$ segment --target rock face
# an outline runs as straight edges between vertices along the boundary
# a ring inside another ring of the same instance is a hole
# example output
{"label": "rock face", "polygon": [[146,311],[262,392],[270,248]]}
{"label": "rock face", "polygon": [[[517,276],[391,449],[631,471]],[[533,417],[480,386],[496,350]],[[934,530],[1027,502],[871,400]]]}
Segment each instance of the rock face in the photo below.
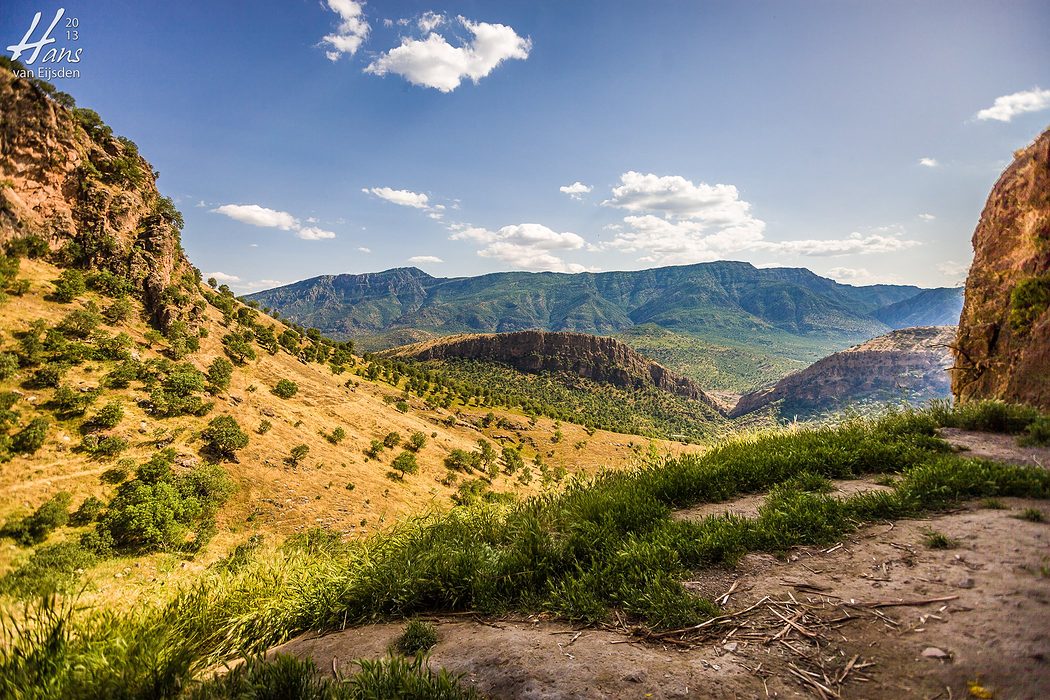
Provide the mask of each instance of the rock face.
{"label": "rock face", "polygon": [[852,402],[892,400],[903,398],[918,401],[949,396],[949,369],[952,363],[950,346],[955,336],[955,326],[936,326],[905,329],[893,332],[825,358],[805,369],[787,376],[772,386],[742,396],[730,413],[730,418],[744,415],[765,407],[774,402],[782,401],[781,414],[787,416],[798,414],[806,415],[844,406]]}
{"label": "rock face", "polygon": [[163,328],[193,308],[178,298],[197,286],[193,271],[180,246],[181,217],[170,201],[157,193],[155,173],[130,141],[115,136],[93,111],[73,109],[72,99],[40,81],[15,77],[7,61],[0,65],[0,191],[0,243],[27,236],[41,237],[65,265],[90,269],[105,268],[130,280],[139,289],[155,323]]}
{"label": "rock face", "polygon": [[966,283],[964,306],[960,322],[952,384],[953,393],[959,400],[992,399],[1026,403],[1050,410],[1050,130],[1046,130],[1033,144],[1019,151],[990,194],[973,237],[974,257]]}
{"label": "rock face", "polygon": [[713,407],[714,403],[695,383],[642,356],[620,341],[610,338],[577,333],[528,330],[510,333],[460,335],[398,348],[383,353],[389,356],[421,360],[470,359],[500,362],[525,372],[566,372],[596,381],[622,387],[636,387],[653,386],[686,398],[701,401]]}

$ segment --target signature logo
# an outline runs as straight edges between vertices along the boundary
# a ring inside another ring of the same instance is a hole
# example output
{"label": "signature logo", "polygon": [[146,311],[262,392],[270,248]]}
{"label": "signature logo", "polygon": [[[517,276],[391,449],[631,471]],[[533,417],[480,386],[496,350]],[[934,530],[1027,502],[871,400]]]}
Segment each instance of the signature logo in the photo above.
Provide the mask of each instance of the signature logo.
{"label": "signature logo", "polygon": [[[38,41],[30,41],[40,22],[42,15],[41,11],[36,13],[29,28],[23,37],[20,43],[6,47],[12,54],[12,60],[19,60],[24,52],[33,50],[28,59],[24,61],[25,65],[31,65],[36,62],[43,48],[58,41],[50,35],[62,19],[65,13],[64,8],[59,8],[56,13],[50,25]],[[47,49],[40,63],[79,63],[83,49],[79,48],[72,50],[65,47]],[[65,22],[66,34],[66,39],[70,41],[78,41],[78,33],[79,21],[76,17],[68,17]]]}

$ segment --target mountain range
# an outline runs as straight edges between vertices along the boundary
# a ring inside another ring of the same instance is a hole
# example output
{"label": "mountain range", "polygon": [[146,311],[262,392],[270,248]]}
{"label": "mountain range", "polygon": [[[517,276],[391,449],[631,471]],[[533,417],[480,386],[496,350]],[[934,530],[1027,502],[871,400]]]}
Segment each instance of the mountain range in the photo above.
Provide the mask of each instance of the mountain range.
{"label": "mountain range", "polygon": [[[377,350],[436,337],[467,333],[499,333],[523,330],[566,331],[616,336],[704,385],[707,377],[688,361],[676,365],[672,353],[652,352],[687,339],[701,339],[721,351],[740,347],[752,359],[729,373],[745,384],[724,381],[726,388],[748,390],[783,376],[784,360],[803,366],[834,352],[901,327],[921,325],[950,325],[957,321],[962,305],[962,288],[925,289],[908,285],[851,286],[833,281],[803,268],[757,268],[745,262],[722,261],[637,271],[569,274],[516,272],[494,273],[474,277],[438,278],[412,267],[365,274],[324,275],[251,295],[246,298],[303,326],[314,327],[333,338],[354,340],[360,349]],[[632,332],[642,328],[667,330],[674,334],[654,341],[654,334]],[[778,368],[777,372],[761,371],[766,366]]]}

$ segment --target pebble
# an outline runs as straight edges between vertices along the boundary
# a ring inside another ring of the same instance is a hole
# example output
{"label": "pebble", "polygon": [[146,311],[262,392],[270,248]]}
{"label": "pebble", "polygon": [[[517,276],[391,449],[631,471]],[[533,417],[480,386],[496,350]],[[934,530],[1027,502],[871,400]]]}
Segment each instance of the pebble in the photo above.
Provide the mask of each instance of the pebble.
{"label": "pebble", "polygon": [[947,652],[937,647],[928,647],[923,650],[921,654],[923,657],[939,659],[950,659],[951,655]]}

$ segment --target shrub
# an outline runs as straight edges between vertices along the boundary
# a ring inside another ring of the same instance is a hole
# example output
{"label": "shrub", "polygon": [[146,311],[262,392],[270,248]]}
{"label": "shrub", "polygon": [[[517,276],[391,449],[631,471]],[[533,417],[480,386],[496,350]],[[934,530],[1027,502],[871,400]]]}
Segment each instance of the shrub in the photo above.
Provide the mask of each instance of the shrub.
{"label": "shrub", "polygon": [[1050,274],[1024,279],[1011,290],[1009,320],[1013,328],[1023,334],[1028,332],[1032,325],[1050,306]]}
{"label": "shrub", "polygon": [[1016,434],[1022,432],[1041,415],[1037,409],[1023,405],[1006,403],[994,400],[983,400],[955,404],[945,401],[932,403],[928,414],[941,426],[970,430]]}
{"label": "shrub", "polygon": [[222,415],[212,419],[202,434],[205,444],[206,451],[218,459],[236,461],[235,453],[248,445],[249,438],[232,416]]}
{"label": "shrub", "polygon": [[88,420],[84,424],[84,429],[90,431],[111,429],[117,426],[124,418],[124,411],[123,402],[119,400],[114,400],[107,403],[100,409]]}
{"label": "shrub", "polygon": [[231,360],[238,366],[244,365],[249,361],[253,361],[257,359],[257,355],[252,347],[250,340],[243,334],[232,333],[224,336],[222,340],[224,351]]}
{"label": "shrub", "polygon": [[218,466],[205,464],[177,477],[171,468],[175,457],[174,450],[169,449],[157,453],[137,469],[135,478],[122,484],[117,490],[98,525],[100,536],[111,541],[117,550],[129,552],[174,549],[190,546],[186,541],[186,536],[192,527],[199,533],[208,531],[218,507],[222,505],[232,490],[228,475]]}
{"label": "shrub", "polygon": [[68,313],[57,326],[56,328],[68,337],[83,339],[88,338],[92,332],[96,330],[101,321],[101,317],[96,311],[89,309],[77,309]]}
{"label": "shrub", "polygon": [[398,400],[394,405],[396,410],[402,413],[406,413],[409,411],[410,407],[406,400]]}
{"label": "shrub", "polygon": [[54,388],[58,387],[67,368],[60,365],[48,365],[35,371],[26,382],[25,385],[29,388],[41,389],[46,388]]}
{"label": "shrub", "polygon": [[287,463],[292,466],[296,466],[309,454],[309,447],[305,444],[299,444],[291,449],[289,456],[286,460]]}
{"label": "shrub", "polygon": [[70,517],[69,524],[76,527],[87,525],[97,520],[104,511],[105,505],[102,500],[94,496],[90,496],[85,499],[74,513]]}
{"label": "shrub", "polygon": [[73,389],[67,386],[61,386],[55,391],[49,404],[60,417],[66,418],[84,415],[89,406],[96,401],[100,393],[98,389],[85,391]]}
{"label": "shrub", "polygon": [[256,431],[260,434],[264,434],[270,431],[272,427],[272,423],[266,419],[262,419]]}
{"label": "shrub", "polygon": [[103,435],[92,433],[84,436],[80,448],[93,457],[100,458],[118,456],[130,446],[127,440],[118,436],[110,435]]}
{"label": "shrub", "polygon": [[86,283],[83,274],[77,270],[67,269],[62,271],[60,277],[53,281],[55,288],[52,298],[61,303],[70,303],[86,292]]}
{"label": "shrub", "polygon": [[94,565],[98,559],[93,553],[75,542],[63,542],[38,548],[23,565],[5,575],[0,581],[0,592],[22,599],[33,599],[60,593],[71,593],[74,589],[80,572]]}
{"label": "shrub", "polygon": [[65,525],[69,519],[69,508],[72,498],[68,492],[60,492],[38,507],[32,514],[21,519],[5,524],[0,534],[14,539],[19,543],[27,546],[43,542],[53,530]]}
{"label": "shrub", "polygon": [[1036,508],[1026,508],[1015,517],[1022,520],[1039,523],[1044,521],[1045,519],[1042,511]]}
{"label": "shrub", "polygon": [[223,357],[216,357],[209,366],[207,374],[207,379],[209,383],[209,391],[212,393],[228,390],[234,369],[232,362]]}
{"label": "shrub", "polygon": [[86,283],[88,287],[106,296],[116,299],[124,297],[130,294],[134,291],[134,287],[128,279],[120,275],[115,274],[108,270],[103,269],[87,274]]}
{"label": "shrub", "polygon": [[399,445],[401,441],[401,436],[396,432],[390,432],[384,437],[383,442],[384,447],[389,448],[393,448]]}
{"label": "shrub", "polygon": [[324,434],[325,439],[333,445],[337,445],[346,438],[346,431],[341,427],[337,427],[330,433]]}
{"label": "shrub", "polygon": [[298,387],[295,382],[282,378],[270,392],[282,399],[290,399],[297,393]]}
{"label": "shrub", "polygon": [[101,314],[107,323],[116,325],[127,321],[132,315],[134,308],[131,302],[125,298],[118,298],[102,310]]}
{"label": "shrub", "polygon": [[375,459],[378,458],[379,454],[386,448],[382,441],[374,439],[371,442],[369,447],[364,450],[364,454],[368,457]]}
{"label": "shrub", "polygon": [[1026,446],[1033,445],[1050,445],[1050,415],[1044,414],[1033,420],[1027,427],[1024,434],[1019,441],[1019,443]]}
{"label": "shrub", "polygon": [[432,623],[414,619],[409,621],[405,626],[402,633],[395,641],[393,645],[396,650],[402,654],[407,655],[421,654],[428,651],[438,643],[438,635],[436,626]]}
{"label": "shrub", "polygon": [[20,431],[14,435],[11,441],[11,448],[15,453],[32,454],[36,452],[44,443],[46,439],[49,423],[45,418],[39,417],[34,419]]}
{"label": "shrub", "polygon": [[936,531],[929,531],[924,537],[924,543],[927,548],[934,549],[939,549],[943,550],[956,548],[958,545],[955,540],[940,532]]}
{"label": "shrub", "polygon": [[6,352],[0,353],[0,380],[5,380],[11,377],[18,371],[19,367],[18,357],[14,353]]}
{"label": "shrub", "polygon": [[458,448],[452,450],[449,455],[444,459],[444,465],[451,470],[469,473],[481,468],[481,456],[476,452],[468,452]]}
{"label": "shrub", "polygon": [[14,281],[7,287],[7,292],[15,296],[23,296],[28,293],[31,287],[31,282],[27,279],[19,279]]}
{"label": "shrub", "polygon": [[114,389],[122,389],[128,387],[132,381],[139,380],[142,373],[142,364],[134,360],[125,360],[104,376],[102,382],[104,386]]}

